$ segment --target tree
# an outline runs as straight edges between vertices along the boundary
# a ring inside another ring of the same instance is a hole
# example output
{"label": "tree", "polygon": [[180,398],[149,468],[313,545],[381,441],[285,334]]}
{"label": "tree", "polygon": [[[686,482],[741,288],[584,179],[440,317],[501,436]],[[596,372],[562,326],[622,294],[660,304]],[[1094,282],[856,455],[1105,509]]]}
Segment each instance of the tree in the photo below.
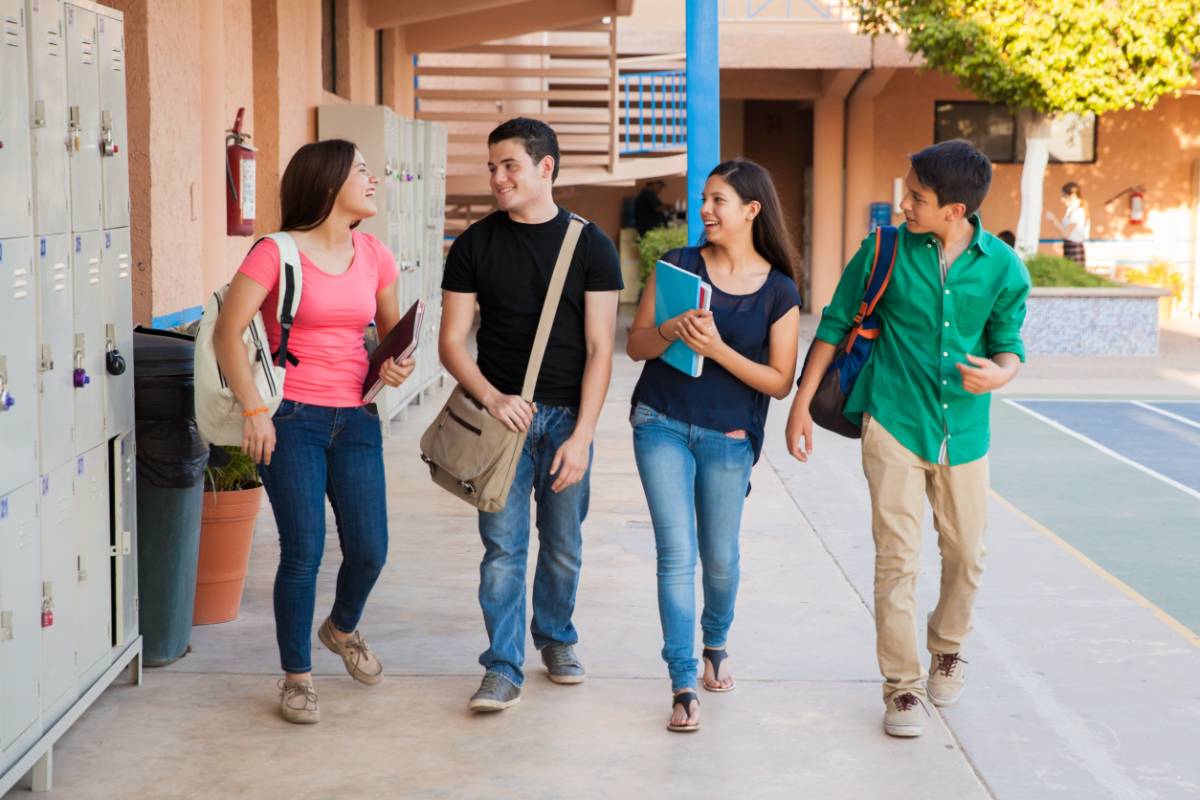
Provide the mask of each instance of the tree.
{"label": "tree", "polygon": [[1153,106],[1162,95],[1177,95],[1196,80],[1193,70],[1200,53],[1200,0],[854,0],[864,34],[899,34],[906,37],[909,51],[923,57],[928,67],[956,76],[962,86],[982,99],[1032,113],[1032,122],[1026,126],[1025,157],[1021,183],[1021,214],[1017,232],[1017,250],[1027,256],[1036,251],[1041,222],[1042,189],[1049,156],[1050,119],[1065,113],[1102,113]]}

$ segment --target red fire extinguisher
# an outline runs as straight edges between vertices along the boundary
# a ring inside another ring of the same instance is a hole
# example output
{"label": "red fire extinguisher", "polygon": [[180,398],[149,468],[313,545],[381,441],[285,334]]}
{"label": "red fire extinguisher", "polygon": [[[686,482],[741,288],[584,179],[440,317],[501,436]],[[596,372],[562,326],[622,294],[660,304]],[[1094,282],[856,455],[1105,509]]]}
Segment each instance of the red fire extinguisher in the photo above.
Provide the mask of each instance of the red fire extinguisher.
{"label": "red fire extinguisher", "polygon": [[1139,188],[1130,192],[1129,203],[1129,220],[1130,224],[1142,224],[1145,220],[1145,207],[1144,192]]}
{"label": "red fire extinguisher", "polygon": [[253,236],[255,217],[256,174],[255,148],[246,143],[251,136],[242,132],[244,109],[239,107],[233,128],[227,131],[226,143],[227,189],[227,236]]}

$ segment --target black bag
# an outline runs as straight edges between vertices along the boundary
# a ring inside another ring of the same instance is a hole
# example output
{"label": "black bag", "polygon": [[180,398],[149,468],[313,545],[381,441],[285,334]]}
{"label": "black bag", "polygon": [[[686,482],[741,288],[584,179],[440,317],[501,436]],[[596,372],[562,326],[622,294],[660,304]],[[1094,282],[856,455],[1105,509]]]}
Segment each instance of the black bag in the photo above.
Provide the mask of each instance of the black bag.
{"label": "black bag", "polygon": [[[861,428],[844,415],[845,405],[858,377],[870,356],[880,332],[880,323],[874,313],[877,305],[888,285],[894,267],[898,242],[898,229],[892,226],[880,226],[875,232],[875,255],[864,296],[852,328],[838,346],[833,360],[821,380],[810,407],[813,421],[821,427],[849,438],[861,438]],[[804,362],[806,367],[812,352],[811,346]]]}

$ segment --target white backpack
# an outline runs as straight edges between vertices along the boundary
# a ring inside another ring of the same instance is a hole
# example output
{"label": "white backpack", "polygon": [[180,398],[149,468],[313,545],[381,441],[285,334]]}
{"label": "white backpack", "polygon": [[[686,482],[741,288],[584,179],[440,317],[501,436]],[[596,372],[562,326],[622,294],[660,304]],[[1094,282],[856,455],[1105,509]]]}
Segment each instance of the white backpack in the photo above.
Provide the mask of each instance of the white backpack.
{"label": "white backpack", "polygon": [[[274,241],[280,252],[280,275],[278,289],[277,318],[282,329],[279,348],[273,358],[270,351],[261,311],[257,312],[242,337],[255,383],[270,415],[274,415],[282,400],[286,367],[289,359],[295,364],[295,358],[288,353],[287,346],[293,322],[300,304],[302,289],[302,272],[299,251],[291,235],[284,232],[266,236]],[[196,418],[200,434],[209,444],[239,446],[243,443],[244,409],[234,395],[218,365],[213,342],[214,329],[229,289],[227,284],[213,293],[205,308],[195,341],[194,392]]]}

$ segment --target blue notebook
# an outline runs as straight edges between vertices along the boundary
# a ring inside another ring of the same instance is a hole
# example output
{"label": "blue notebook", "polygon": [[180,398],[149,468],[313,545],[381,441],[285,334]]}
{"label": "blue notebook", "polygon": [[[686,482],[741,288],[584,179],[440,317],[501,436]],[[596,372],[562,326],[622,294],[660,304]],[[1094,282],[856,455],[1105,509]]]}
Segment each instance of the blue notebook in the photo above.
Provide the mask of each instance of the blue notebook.
{"label": "blue notebook", "polygon": [[[691,309],[710,309],[712,288],[696,274],[660,260],[656,264],[655,281],[655,320],[657,326]],[[703,357],[697,354],[682,341],[678,340],[670,345],[660,357],[662,361],[692,377],[699,377],[703,368]]]}

